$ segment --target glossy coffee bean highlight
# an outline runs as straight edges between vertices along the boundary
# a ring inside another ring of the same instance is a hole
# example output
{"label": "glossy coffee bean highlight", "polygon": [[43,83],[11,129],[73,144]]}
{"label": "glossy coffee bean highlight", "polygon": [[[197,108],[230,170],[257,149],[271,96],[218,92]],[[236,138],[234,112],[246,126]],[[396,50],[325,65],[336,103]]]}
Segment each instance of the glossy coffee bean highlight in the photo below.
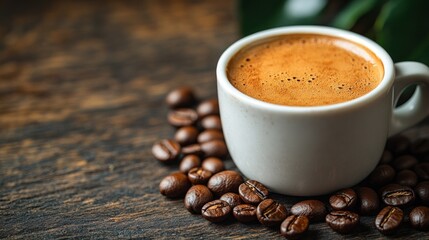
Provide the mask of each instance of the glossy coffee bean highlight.
{"label": "glossy coffee bean highlight", "polygon": [[417,185],[414,189],[415,193],[418,198],[418,199],[421,204],[429,206],[429,181],[424,181],[417,184]]}
{"label": "glossy coffee bean highlight", "polygon": [[218,130],[222,130],[222,127],[220,117],[217,115],[212,115],[204,117],[201,121],[201,126],[205,129],[211,129]]}
{"label": "glossy coffee bean highlight", "polygon": [[213,157],[212,157],[204,159],[202,164],[202,168],[213,173],[214,174],[219,172],[225,170],[225,167],[223,162],[221,159]]}
{"label": "glossy coffee bean highlight", "polygon": [[258,204],[262,201],[268,197],[269,192],[267,188],[264,185],[257,181],[253,180],[247,180],[239,186],[239,194],[242,200],[246,203],[257,205]]}
{"label": "glossy coffee bean highlight", "polygon": [[242,177],[238,172],[230,170],[226,170],[218,173],[212,176],[209,180],[207,184],[208,187],[215,195],[220,196],[226,193],[230,192],[237,193],[238,191],[238,187],[243,183],[243,179]]}
{"label": "glossy coffee bean highlight", "polygon": [[242,201],[239,195],[238,194],[229,192],[224,194],[220,197],[220,200],[222,200],[226,202],[233,208],[238,205],[242,204]]}
{"label": "glossy coffee bean highlight", "polygon": [[246,223],[255,221],[257,220],[256,211],[256,207],[250,204],[239,204],[233,208],[233,216],[240,222]]}
{"label": "glossy coffee bean highlight", "polygon": [[232,209],[230,205],[226,202],[222,200],[215,200],[205,204],[202,208],[201,212],[203,217],[207,220],[211,222],[221,222],[227,219],[230,214]]}
{"label": "glossy coffee bean highlight", "polygon": [[207,142],[214,140],[219,140],[224,141],[224,136],[222,132],[218,130],[210,129],[208,130],[206,130],[200,133],[197,138],[198,143],[202,143]]}
{"label": "glossy coffee bean highlight", "polygon": [[199,167],[191,169],[188,173],[188,178],[190,182],[194,185],[196,185],[200,184],[205,185],[208,181],[212,175],[212,173],[211,172]]}
{"label": "glossy coffee bean highlight", "polygon": [[197,138],[199,134],[199,132],[195,127],[191,126],[184,126],[186,127],[179,128],[176,132],[174,138],[181,146],[184,146],[196,143],[197,142]]}
{"label": "glossy coffee bean highlight", "polygon": [[429,207],[423,206],[418,206],[411,211],[409,215],[410,222],[412,227],[418,230],[423,231],[429,231]]}
{"label": "glossy coffee bean highlight", "polygon": [[327,214],[325,220],[329,227],[335,231],[342,234],[346,234],[351,232],[359,225],[360,219],[359,215],[353,212],[349,211],[345,211],[341,210],[342,211],[334,211],[330,213]]}
{"label": "glossy coffee bean highlight", "polygon": [[389,184],[381,189],[381,198],[383,202],[387,205],[394,206],[401,206],[406,205],[412,203],[415,199],[415,195],[413,190],[409,187],[403,186],[396,184]]}
{"label": "glossy coffee bean highlight", "polygon": [[281,235],[289,239],[295,239],[300,237],[307,232],[309,225],[309,221],[307,217],[303,215],[301,216],[296,215],[292,215],[288,217],[281,223],[280,230]]}
{"label": "glossy coffee bean highlight", "polygon": [[180,87],[170,92],[166,97],[166,102],[169,107],[172,108],[188,107],[194,104],[196,100],[193,90],[189,87]]}
{"label": "glossy coffee bean highlight", "polygon": [[353,189],[349,188],[350,189],[344,189],[339,191],[333,195],[329,198],[329,202],[332,208],[336,210],[349,210],[353,208],[356,205],[357,201],[357,195],[355,191]]}
{"label": "glossy coffee bean highlight", "polygon": [[171,162],[175,160],[179,157],[181,151],[181,147],[180,144],[173,140],[168,139],[164,139],[154,144],[152,148],[152,153],[154,157],[158,160],[162,162]]}
{"label": "glossy coffee bean highlight", "polygon": [[213,199],[213,195],[212,193],[206,186],[202,185],[193,185],[187,192],[185,196],[184,202],[186,209],[192,213],[201,213],[201,210],[204,205],[208,202],[212,201]]}
{"label": "glossy coffee bean highlight", "polygon": [[302,201],[297,203],[293,205],[291,209],[291,213],[295,215],[300,215],[307,216],[310,221],[313,222],[317,222],[322,221],[324,220],[327,213],[327,211],[324,203],[318,200],[304,200]]}
{"label": "glossy coffee bean highlight", "polygon": [[187,177],[187,176],[182,173],[173,173],[169,175],[162,179],[159,185],[160,193],[165,196],[171,198],[178,198],[183,197],[191,186],[191,184]]}
{"label": "glossy coffee bean highlight", "polygon": [[270,227],[279,226],[282,222],[288,215],[287,209],[284,205],[277,202],[272,199],[266,199],[260,203],[257,207],[257,218],[262,225]]}
{"label": "glossy coffee bean highlight", "polygon": [[192,168],[200,167],[201,163],[201,162],[200,158],[196,155],[187,155],[182,159],[180,164],[179,167],[180,171],[187,174]]}
{"label": "glossy coffee bean highlight", "polygon": [[359,213],[363,215],[374,215],[378,213],[380,207],[380,203],[378,195],[374,189],[367,187],[360,187],[355,190],[360,200],[359,203]]}
{"label": "glossy coffee bean highlight", "polygon": [[181,127],[194,125],[198,119],[198,116],[195,110],[187,108],[181,108],[183,109],[178,109],[170,111],[168,115],[168,121],[172,126],[177,127]]}
{"label": "glossy coffee bean highlight", "polygon": [[386,206],[388,207],[383,208],[377,216],[375,220],[375,225],[378,230],[382,233],[387,235],[392,233],[397,230],[400,226],[403,220],[403,212],[400,208],[391,206]]}
{"label": "glossy coffee bean highlight", "polygon": [[198,116],[201,118],[204,118],[205,116],[212,115],[219,115],[219,109],[218,100],[216,99],[212,99],[201,102],[198,106],[197,109]]}

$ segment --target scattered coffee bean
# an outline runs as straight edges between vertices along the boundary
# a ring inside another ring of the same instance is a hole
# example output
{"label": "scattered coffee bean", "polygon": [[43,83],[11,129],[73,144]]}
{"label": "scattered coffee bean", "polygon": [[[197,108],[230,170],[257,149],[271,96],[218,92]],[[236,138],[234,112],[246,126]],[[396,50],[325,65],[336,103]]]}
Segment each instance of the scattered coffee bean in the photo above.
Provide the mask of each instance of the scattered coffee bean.
{"label": "scattered coffee bean", "polygon": [[238,172],[230,170],[226,170],[218,173],[212,176],[209,180],[207,184],[208,187],[215,195],[220,196],[226,193],[231,192],[236,193],[238,192],[238,188],[243,181],[242,177]]}
{"label": "scattered coffee bean", "polygon": [[213,157],[209,157],[204,160],[202,164],[202,168],[213,173],[214,174],[224,170],[225,169],[223,161],[221,159]]}
{"label": "scattered coffee bean", "polygon": [[375,223],[376,228],[382,233],[387,235],[392,233],[399,228],[403,220],[403,212],[400,208],[391,206],[386,206],[386,207],[382,209],[378,215],[376,216]]}
{"label": "scattered coffee bean", "polygon": [[198,119],[198,116],[194,109],[181,108],[183,109],[178,109],[170,111],[168,115],[168,121],[172,126],[177,127],[181,127],[194,125]]}
{"label": "scattered coffee bean", "polygon": [[383,164],[390,163],[393,159],[393,154],[388,150],[384,150],[384,151],[380,159],[380,162],[378,163]]}
{"label": "scattered coffee bean", "polygon": [[207,220],[211,222],[221,222],[227,219],[231,212],[231,206],[226,202],[222,200],[215,200],[205,204],[202,208],[201,212],[203,217]]}
{"label": "scattered coffee bean", "polygon": [[167,105],[171,108],[188,107],[192,105],[195,101],[195,96],[191,87],[181,87],[172,91],[167,95],[166,100]]}
{"label": "scattered coffee bean", "polygon": [[159,185],[160,193],[165,196],[171,198],[178,198],[183,197],[191,186],[191,182],[188,180],[187,176],[182,173],[173,173],[163,178]]}
{"label": "scattered coffee bean", "polygon": [[222,132],[218,130],[216,130],[210,129],[212,130],[206,130],[200,133],[197,138],[198,143],[202,143],[207,142],[214,140],[219,140],[224,141],[224,136]]}
{"label": "scattered coffee bean", "polygon": [[325,220],[329,227],[335,231],[342,234],[346,234],[352,232],[359,224],[360,219],[359,215],[353,212],[348,211],[344,211],[340,210],[342,211],[334,211],[332,212],[327,214]]}
{"label": "scattered coffee bean", "polygon": [[222,128],[221,121],[219,116],[217,115],[211,115],[204,117],[201,121],[201,126],[205,129],[211,129],[220,130],[221,132]]}
{"label": "scattered coffee bean", "polygon": [[229,192],[224,194],[220,197],[220,200],[222,200],[226,202],[233,208],[238,205],[242,204],[242,202],[240,196],[238,194]]}
{"label": "scattered coffee bean", "polygon": [[200,144],[190,144],[192,145],[184,146],[182,149],[182,153],[185,155],[193,155],[202,156],[203,154],[203,152],[201,148]]}
{"label": "scattered coffee bean", "polygon": [[368,187],[360,187],[356,189],[356,192],[360,201],[359,209],[359,213],[363,215],[374,215],[378,212],[380,207],[380,203],[379,198],[375,190],[372,189]]}
{"label": "scattered coffee bean", "polygon": [[270,227],[279,226],[282,222],[288,215],[287,209],[284,205],[277,202],[272,199],[266,199],[259,203],[257,207],[256,214],[257,212],[257,218],[262,225]]}
{"label": "scattered coffee bean", "polygon": [[258,204],[265,199],[266,199],[269,193],[268,189],[265,186],[259,182],[254,180],[247,180],[238,187],[239,194],[242,200],[246,203],[257,205]]}
{"label": "scattered coffee bean", "polygon": [[387,164],[381,164],[374,169],[368,177],[367,179],[369,184],[374,187],[377,188],[385,185],[393,181],[395,176],[395,172],[394,168]]}
{"label": "scattered coffee bean", "polygon": [[302,201],[297,203],[293,205],[291,209],[291,213],[295,215],[300,215],[307,216],[310,221],[313,222],[317,222],[322,221],[324,220],[327,213],[327,211],[324,203],[318,200],[304,200]]}
{"label": "scattered coffee bean", "polygon": [[410,150],[411,153],[415,156],[419,158],[421,158],[425,156],[429,156],[429,138],[422,138],[424,139],[419,139],[413,143],[412,144]]}
{"label": "scattered coffee bean", "polygon": [[257,220],[256,211],[256,207],[250,204],[239,204],[233,208],[233,216],[240,222],[246,223],[248,222],[252,222]]}
{"label": "scattered coffee bean", "polygon": [[190,170],[197,167],[200,167],[201,163],[201,162],[200,158],[196,155],[186,155],[181,161],[180,165],[179,166],[180,171],[187,174],[189,171]]}
{"label": "scattered coffee bean", "polygon": [[184,202],[186,209],[192,213],[201,213],[201,210],[204,205],[208,202],[212,201],[213,199],[213,195],[212,193],[206,186],[202,185],[193,185],[188,191],[185,196]]}
{"label": "scattered coffee bean", "polygon": [[429,180],[429,162],[423,162],[425,163],[420,163],[415,166],[414,169],[415,172],[421,181],[424,181]]}
{"label": "scattered coffee bean", "polygon": [[416,187],[414,189],[416,195],[420,201],[421,204],[428,205],[429,207],[429,181],[425,181],[418,183]]}
{"label": "scattered coffee bean", "polygon": [[410,222],[412,227],[418,230],[423,231],[429,231],[429,207],[422,206],[418,206],[411,211],[409,215]]}
{"label": "scattered coffee bean", "polygon": [[353,208],[356,205],[357,201],[357,195],[356,193],[353,189],[349,188],[348,189],[344,189],[336,193],[329,198],[329,202],[332,208],[336,210],[349,210]]}
{"label": "scattered coffee bean", "polygon": [[394,206],[401,206],[406,205],[413,202],[415,200],[415,196],[414,192],[411,188],[406,186],[402,186],[398,184],[390,184],[388,185],[387,185],[381,189],[381,198],[383,202],[387,205]]}
{"label": "scattered coffee bean", "polygon": [[402,135],[398,135],[394,137],[388,139],[386,144],[386,148],[390,151],[395,155],[397,156],[398,155],[403,154],[407,152],[409,148],[411,143],[409,139],[406,137]]}
{"label": "scattered coffee bean", "polygon": [[403,155],[394,159],[393,163],[392,164],[395,169],[399,171],[399,170],[410,169],[414,167],[418,162],[418,160],[414,157],[410,155]]}
{"label": "scattered coffee bean", "polygon": [[204,118],[205,116],[212,115],[219,115],[219,109],[218,100],[216,99],[209,99],[211,100],[207,100],[200,103],[197,108],[197,112],[200,118]]}
{"label": "scattered coffee bean", "polygon": [[205,156],[206,157],[216,157],[221,158],[225,157],[228,153],[228,151],[226,145],[224,141],[217,140],[214,140],[210,141],[201,143],[201,149]]}
{"label": "scattered coffee bean", "polygon": [[401,171],[396,174],[395,181],[396,183],[404,186],[413,187],[418,183],[418,178],[416,174],[412,170],[406,169]]}
{"label": "scattered coffee bean", "polygon": [[199,132],[195,127],[191,126],[184,126],[186,127],[179,128],[176,132],[174,138],[180,145],[184,146],[196,143],[197,142],[197,138],[199,134]]}
{"label": "scattered coffee bean", "polygon": [[306,216],[302,215],[298,216],[299,215],[292,215],[288,217],[281,223],[280,230],[281,235],[289,239],[295,239],[300,237],[307,232],[309,225],[309,220]]}
{"label": "scattered coffee bean", "polygon": [[180,154],[181,148],[180,144],[173,140],[168,139],[164,139],[154,144],[152,148],[152,153],[156,159],[157,159],[162,162],[170,162],[176,160]]}
{"label": "scattered coffee bean", "polygon": [[190,182],[194,185],[196,185],[200,184],[205,185],[208,181],[212,175],[212,173],[202,168],[194,168],[188,171],[188,178]]}

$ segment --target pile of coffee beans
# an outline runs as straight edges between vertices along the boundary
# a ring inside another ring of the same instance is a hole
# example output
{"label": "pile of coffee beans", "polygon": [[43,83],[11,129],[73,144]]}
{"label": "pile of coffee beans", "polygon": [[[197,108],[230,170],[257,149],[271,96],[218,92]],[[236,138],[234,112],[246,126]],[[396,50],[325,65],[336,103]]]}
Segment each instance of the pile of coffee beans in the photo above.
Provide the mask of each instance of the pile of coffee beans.
{"label": "pile of coffee beans", "polygon": [[181,87],[170,92],[165,99],[170,109],[167,118],[169,123],[177,129],[173,138],[160,140],[153,145],[152,152],[156,159],[164,163],[177,163],[180,169],[162,179],[159,186],[161,194],[169,198],[184,198],[184,206],[190,213],[199,214],[210,222],[221,222],[231,218],[243,223],[259,221],[264,226],[277,228],[282,236],[289,238],[298,238],[307,232],[311,223],[324,221],[333,230],[341,234],[347,234],[355,231],[360,224],[360,216],[374,216],[374,227],[384,235],[392,234],[403,225],[404,221],[409,221],[411,227],[421,231],[429,231],[429,139],[422,139],[412,142],[404,136],[396,136],[388,140],[379,164],[367,178],[356,186],[338,191],[326,197],[326,201],[318,199],[307,199],[296,203],[288,209],[284,204],[270,197],[269,189],[261,183],[250,179],[245,179],[236,171],[225,169],[224,160],[229,154],[224,140],[217,99],[198,102],[193,90],[188,87]]}

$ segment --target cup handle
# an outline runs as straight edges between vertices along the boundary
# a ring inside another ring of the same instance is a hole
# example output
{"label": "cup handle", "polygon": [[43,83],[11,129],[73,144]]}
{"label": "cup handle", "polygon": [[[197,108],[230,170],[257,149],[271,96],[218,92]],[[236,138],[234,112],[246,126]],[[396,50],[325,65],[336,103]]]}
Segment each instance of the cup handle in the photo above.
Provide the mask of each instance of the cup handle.
{"label": "cup handle", "polygon": [[[389,132],[389,136],[392,136],[419,122],[429,114],[429,68],[424,64],[417,62],[401,62],[395,64],[396,77],[393,89],[393,114]],[[405,88],[412,84],[417,84],[416,90],[410,99],[402,105],[396,108],[395,107],[402,92]]]}

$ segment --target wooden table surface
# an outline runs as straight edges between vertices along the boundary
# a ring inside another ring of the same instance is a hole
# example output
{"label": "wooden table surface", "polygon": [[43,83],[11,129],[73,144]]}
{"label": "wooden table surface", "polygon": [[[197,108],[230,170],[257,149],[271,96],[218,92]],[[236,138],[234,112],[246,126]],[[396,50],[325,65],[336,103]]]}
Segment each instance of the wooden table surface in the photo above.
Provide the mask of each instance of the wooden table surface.
{"label": "wooden table surface", "polygon": [[[231,1],[187,1],[183,0],[159,1],[146,1],[0,1],[0,238],[20,239],[61,238],[221,238],[281,238],[276,230],[266,228],[256,223],[246,225],[232,221],[219,224],[208,223],[198,215],[192,215],[185,209],[181,200],[168,200],[159,193],[158,184],[162,178],[178,167],[161,165],[151,156],[151,146],[158,139],[171,137],[175,131],[166,123],[165,93],[182,84],[194,86],[201,98],[216,97],[215,68],[217,60],[224,49],[239,37],[235,2]],[[364,217],[358,231],[348,236],[354,238],[383,238],[372,226],[374,218]],[[329,229],[325,223],[312,224],[307,238],[344,238]],[[396,236],[416,239],[429,236],[411,229],[406,223]],[[428,120],[407,132],[410,137],[429,136]],[[289,206],[298,199],[273,194],[274,198]],[[226,160],[227,168],[235,168],[231,160]]]}

